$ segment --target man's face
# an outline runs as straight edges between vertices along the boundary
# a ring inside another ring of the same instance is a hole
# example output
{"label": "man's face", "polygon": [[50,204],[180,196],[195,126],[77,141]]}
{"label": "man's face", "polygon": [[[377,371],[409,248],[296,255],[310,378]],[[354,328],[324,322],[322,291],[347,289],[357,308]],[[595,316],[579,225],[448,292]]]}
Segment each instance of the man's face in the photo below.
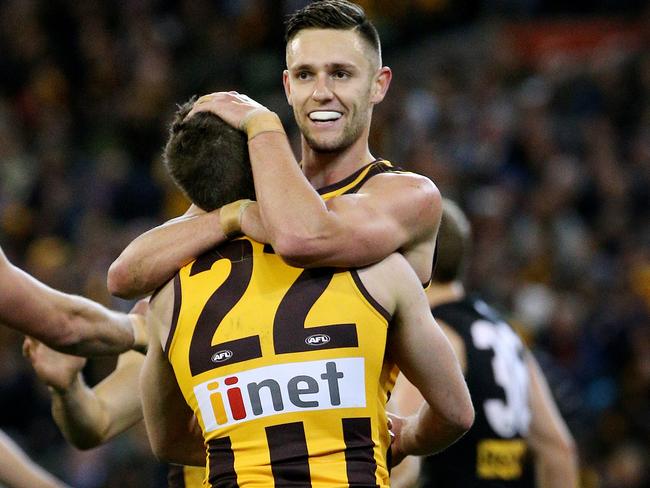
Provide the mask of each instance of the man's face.
{"label": "man's face", "polygon": [[317,152],[338,152],[349,147],[368,131],[373,105],[382,100],[390,81],[390,70],[379,66],[378,54],[353,30],[320,29],[306,29],[299,32],[287,45],[287,69],[284,73],[283,80],[288,101],[293,108],[296,121],[308,145]]}

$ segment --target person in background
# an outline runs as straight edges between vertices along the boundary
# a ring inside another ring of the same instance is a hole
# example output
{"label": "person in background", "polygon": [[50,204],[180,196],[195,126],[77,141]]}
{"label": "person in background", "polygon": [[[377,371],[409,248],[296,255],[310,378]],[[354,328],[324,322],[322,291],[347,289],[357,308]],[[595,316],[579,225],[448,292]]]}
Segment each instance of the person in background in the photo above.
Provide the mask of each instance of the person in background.
{"label": "person in background", "polygon": [[[460,362],[472,397],[476,413],[475,424],[462,439],[444,451],[435,455],[410,461],[394,470],[391,476],[392,486],[399,488],[415,486],[449,487],[531,487],[532,474],[528,471],[530,459],[534,468],[535,486],[543,488],[576,488],[578,481],[578,467],[576,445],[558,410],[544,376],[532,353],[524,346],[512,328],[495,309],[478,297],[467,293],[463,284],[463,278],[470,254],[471,234],[469,222],[459,207],[449,199],[443,199],[443,212],[438,238],[438,258],[431,285],[426,292],[432,314],[449,339]],[[419,406],[422,400],[416,389],[400,376],[391,399],[399,412],[408,413]]]}

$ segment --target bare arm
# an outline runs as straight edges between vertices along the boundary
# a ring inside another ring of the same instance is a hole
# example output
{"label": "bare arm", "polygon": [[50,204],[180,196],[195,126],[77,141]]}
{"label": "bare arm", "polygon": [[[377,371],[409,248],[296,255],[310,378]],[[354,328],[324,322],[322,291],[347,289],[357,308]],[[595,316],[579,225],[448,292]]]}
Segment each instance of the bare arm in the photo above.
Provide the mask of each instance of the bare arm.
{"label": "bare arm", "polygon": [[[425,401],[415,414],[405,418],[393,418],[396,435],[392,448],[396,463],[408,454],[425,455],[439,451],[454,442],[471,427],[475,415],[469,393],[457,359],[447,339],[431,315],[425,295],[415,274],[401,256],[394,255],[387,259],[399,259],[398,266],[393,266],[385,280],[395,288],[397,300],[388,340],[388,352],[409,381],[418,388]],[[395,420],[399,421],[400,425],[395,425]]]}
{"label": "bare arm", "polygon": [[64,488],[68,486],[59,480],[32,461],[12,439],[7,436],[4,432],[0,431],[0,484],[9,488],[31,488],[35,487],[44,488]]}
{"label": "bare arm", "polygon": [[0,249],[0,322],[37,339],[62,352],[84,355],[105,355],[121,353],[134,347],[147,345],[140,318],[112,311],[97,303],[82,297],[60,292],[42,283],[9,262]]}
{"label": "bare arm", "polygon": [[118,359],[116,369],[101,382],[92,389],[87,386],[81,373],[85,360],[79,357],[62,354],[48,348],[44,345],[28,338],[24,344],[24,352],[32,364],[39,378],[49,387],[52,398],[52,415],[58,427],[69,442],[80,449],[87,449],[95,447],[109,440],[131,427],[142,419],[138,380],[140,371],[144,358],[142,354],[132,351],[122,354]]}
{"label": "bare arm", "polygon": [[376,176],[364,185],[363,193],[336,197],[325,203],[302,173],[280,123],[271,121],[268,131],[257,132],[260,118],[272,119],[271,112],[245,96],[230,92],[223,92],[201,97],[192,111],[211,111],[233,126],[247,130],[249,137],[249,150],[261,220],[267,233],[268,240],[278,254],[290,264],[303,267],[332,266],[361,266],[377,262],[395,251],[411,248],[424,241],[429,243],[427,262],[415,270],[422,281],[427,281],[430,276],[433,246],[441,213],[441,198],[438,190],[430,180],[419,175],[391,174]]}
{"label": "bare arm", "polygon": [[[406,379],[401,373],[398,377],[389,402],[386,407],[390,412],[403,416],[412,415],[417,412],[424,402],[422,395],[416,387]],[[397,466],[391,470],[391,486],[395,488],[406,488],[417,487],[418,483],[421,465],[421,456],[408,456]],[[465,346],[461,337],[450,327],[443,322],[438,320],[438,324],[449,341],[463,371],[465,374],[466,366]]]}
{"label": "bare arm", "polygon": [[[168,281],[182,267],[208,250],[222,243],[227,239],[221,230],[220,219],[220,209],[209,212],[205,212],[192,204],[185,214],[149,230],[132,241],[112,264],[108,270],[107,285],[110,293],[121,298],[134,298],[148,294]],[[266,233],[262,225],[256,203],[246,210],[246,228],[242,230],[250,237],[260,242],[267,242]]]}
{"label": "bare arm", "polygon": [[161,328],[165,337],[170,325],[173,299],[173,288],[167,284],[152,301],[147,320],[150,333],[150,341],[140,380],[143,411],[149,439],[153,452],[160,460],[177,464],[203,466],[206,461],[206,454],[202,436],[197,435],[196,421],[192,411],[185,401],[176,380],[173,370],[164,353],[161,341]]}
{"label": "bare arm", "polygon": [[578,486],[578,464],[576,447],[573,439],[558,410],[542,371],[533,355],[529,351],[526,360],[530,374],[530,396],[532,417],[529,434],[529,444],[534,454],[537,480],[537,486],[543,488],[560,487],[573,488]]}

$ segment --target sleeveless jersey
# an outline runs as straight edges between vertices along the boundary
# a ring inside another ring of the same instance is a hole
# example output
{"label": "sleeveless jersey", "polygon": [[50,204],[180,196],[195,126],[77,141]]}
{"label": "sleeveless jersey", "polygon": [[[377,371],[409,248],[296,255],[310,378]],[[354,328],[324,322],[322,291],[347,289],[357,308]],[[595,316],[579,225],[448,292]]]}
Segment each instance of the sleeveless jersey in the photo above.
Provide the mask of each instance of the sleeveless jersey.
{"label": "sleeveless jersey", "polygon": [[[348,177],[340,181],[317,190],[323,200],[327,201],[329,199],[340,195],[357,193],[366,182],[371,178],[376,175],[384,173],[411,173],[396,166],[386,160],[378,159],[363,167]],[[435,266],[437,250],[436,246],[431,267],[432,273]],[[431,278],[427,282],[422,284],[425,289],[431,284]]]}
{"label": "sleeveless jersey", "polygon": [[475,421],[473,426],[460,440],[444,451],[423,460],[422,472],[428,486],[453,487],[498,487],[519,488],[531,486],[529,476],[530,464],[528,460],[526,437],[531,417],[528,396],[528,370],[523,358],[524,347],[513,329],[486,303],[476,298],[467,298],[460,301],[442,304],[431,310],[435,318],[445,322],[461,336],[466,347],[467,367],[465,376],[475,409]]}
{"label": "sleeveless jersey", "polygon": [[207,477],[205,487],[228,487],[311,486],[321,488],[338,486],[363,487],[389,487],[386,453],[390,445],[384,407],[396,375],[396,367],[384,360],[389,315],[365,290],[354,270],[300,269],[285,264],[270,248],[247,238],[239,238],[210,251],[180,270],[174,279],[175,298],[172,327],[165,349],[184,397],[195,413],[203,431],[207,449]]}
{"label": "sleeveless jersey", "polygon": [[398,167],[394,166],[391,162],[381,159],[377,159],[353,173],[353,174],[333,184],[317,189],[317,191],[325,201],[340,195],[357,193],[359,190],[369,179],[378,174],[387,173],[408,173]]}

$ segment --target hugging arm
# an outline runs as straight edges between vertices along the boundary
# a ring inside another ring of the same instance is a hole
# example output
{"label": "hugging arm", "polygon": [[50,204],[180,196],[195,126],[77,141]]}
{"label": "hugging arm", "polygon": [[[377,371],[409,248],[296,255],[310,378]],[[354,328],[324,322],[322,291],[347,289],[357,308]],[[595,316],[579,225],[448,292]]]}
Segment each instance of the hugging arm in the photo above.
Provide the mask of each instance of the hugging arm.
{"label": "hugging arm", "polygon": [[431,315],[425,295],[413,271],[406,266],[402,266],[401,272],[395,277],[400,293],[388,341],[390,355],[406,377],[421,393],[425,401],[413,415],[396,420],[400,423],[399,432],[392,447],[397,462],[408,454],[425,455],[440,451],[460,438],[473,424],[474,412],[470,396],[457,359],[446,337]]}

